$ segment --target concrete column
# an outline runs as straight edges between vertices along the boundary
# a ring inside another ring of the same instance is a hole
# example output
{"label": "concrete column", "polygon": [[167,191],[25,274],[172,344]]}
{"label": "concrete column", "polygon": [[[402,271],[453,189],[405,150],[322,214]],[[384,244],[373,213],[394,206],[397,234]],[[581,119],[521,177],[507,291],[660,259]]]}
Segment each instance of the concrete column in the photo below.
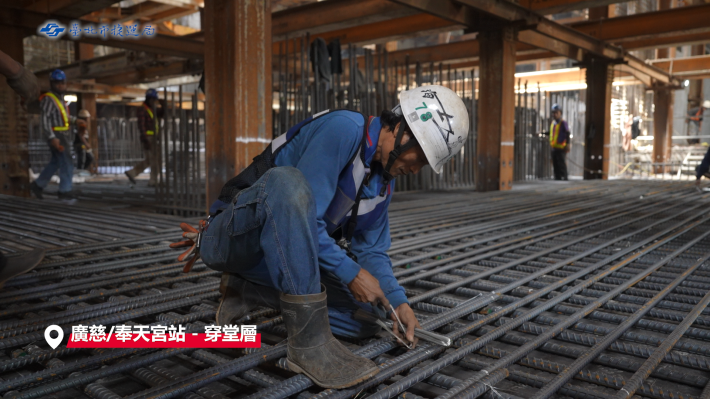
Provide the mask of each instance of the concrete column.
{"label": "concrete column", "polygon": [[[10,195],[29,197],[29,160],[27,115],[21,104],[21,98],[7,84],[5,78],[0,78],[0,130],[0,193]],[[7,26],[0,25],[0,49],[18,62],[24,64],[23,47],[23,41],[24,31]]]}
{"label": "concrete column", "polygon": [[[660,163],[669,161],[670,155],[672,138],[673,116],[674,91],[669,88],[657,88],[654,92],[654,111],[653,116],[654,120],[653,159],[654,162]],[[665,173],[669,171],[667,167],[661,167],[659,166],[655,168],[655,173]]]}
{"label": "concrete column", "polygon": [[224,183],[242,171],[268,144],[272,135],[272,116],[271,55],[272,51],[271,28],[271,11],[270,0],[235,1],[231,0],[205,0],[205,23],[203,27],[205,35],[206,131],[206,141],[207,207],[217,198]]}
{"label": "concrete column", "polygon": [[478,36],[480,47],[478,114],[477,157],[478,163],[476,171],[476,191],[507,190],[511,188],[513,177],[515,100],[514,96],[516,51],[516,30],[510,26],[500,28],[481,31]]}
{"label": "concrete column", "polygon": [[[98,116],[96,104],[96,93],[81,93],[78,97],[78,103],[81,109],[85,109],[90,113],[91,117],[89,127],[89,143],[91,146],[93,155],[95,159],[90,171],[93,173],[97,172],[99,157],[98,124]],[[86,60],[94,58],[94,45],[85,43],[75,42],[75,58],[77,61],[82,60]]]}
{"label": "concrete column", "polygon": [[584,179],[599,179],[608,177],[609,165],[610,120],[611,95],[613,76],[613,69],[610,64],[599,59],[591,58],[585,62],[587,88],[585,129],[586,135],[585,140]]}

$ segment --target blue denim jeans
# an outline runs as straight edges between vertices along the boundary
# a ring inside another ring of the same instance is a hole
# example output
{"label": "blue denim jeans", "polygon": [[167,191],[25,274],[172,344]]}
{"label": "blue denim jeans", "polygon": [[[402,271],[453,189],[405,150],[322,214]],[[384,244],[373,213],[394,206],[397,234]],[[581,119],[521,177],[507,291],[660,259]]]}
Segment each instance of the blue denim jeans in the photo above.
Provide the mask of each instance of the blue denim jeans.
{"label": "blue denim jeans", "polygon": [[70,147],[63,144],[65,148],[63,152],[58,151],[52,147],[50,147],[51,159],[42,171],[39,176],[35,181],[39,187],[44,188],[47,186],[51,178],[58,170],[60,179],[59,188],[59,193],[67,193],[72,191],[73,163]]}
{"label": "blue denim jeans", "polygon": [[269,170],[252,186],[239,193],[229,208],[212,219],[202,238],[200,252],[203,260],[211,269],[235,273],[255,284],[271,287],[287,294],[302,295],[320,293],[320,283],[326,285],[330,322],[333,333],[344,336],[359,338],[370,336],[380,330],[377,326],[356,322],[351,316],[358,307],[371,312],[370,305],[357,302],[348,289],[336,276],[320,268],[318,262],[318,243],[316,207],[312,191],[307,181],[298,169],[291,167],[277,167]]}

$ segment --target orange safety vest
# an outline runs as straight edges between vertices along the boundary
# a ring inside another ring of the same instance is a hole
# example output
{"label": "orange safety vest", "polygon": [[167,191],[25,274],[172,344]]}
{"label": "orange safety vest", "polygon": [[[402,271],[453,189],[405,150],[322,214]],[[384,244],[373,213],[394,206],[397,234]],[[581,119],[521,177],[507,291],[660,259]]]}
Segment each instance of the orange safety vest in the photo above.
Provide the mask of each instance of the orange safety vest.
{"label": "orange safety vest", "polygon": [[561,124],[562,121],[556,123],[553,121],[550,128],[550,144],[552,148],[559,149],[564,149],[566,146],[566,140],[562,143],[558,143],[558,138]]}
{"label": "orange safety vest", "polygon": [[155,131],[159,130],[158,129],[158,124],[157,120],[155,120],[153,112],[147,104],[143,103],[143,105],[148,114],[155,124],[155,130],[148,130],[146,131],[146,135],[151,136],[155,134]]}
{"label": "orange safety vest", "polygon": [[40,101],[47,96],[51,98],[55,103],[55,104],[61,113],[63,122],[63,126],[58,126],[52,127],[52,131],[68,131],[69,127],[69,112],[64,103],[65,102],[59,100],[55,94],[51,92],[48,92],[40,96]]}

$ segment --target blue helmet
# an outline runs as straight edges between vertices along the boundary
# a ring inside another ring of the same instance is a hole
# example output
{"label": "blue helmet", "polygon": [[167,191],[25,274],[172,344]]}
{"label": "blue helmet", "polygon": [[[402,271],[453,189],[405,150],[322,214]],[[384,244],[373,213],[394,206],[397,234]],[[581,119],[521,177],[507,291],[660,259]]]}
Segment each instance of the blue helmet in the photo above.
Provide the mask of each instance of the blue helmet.
{"label": "blue helmet", "polygon": [[156,99],[158,98],[158,94],[156,90],[151,88],[146,91],[145,96],[146,99],[152,98]]}
{"label": "blue helmet", "polygon": [[560,105],[556,103],[552,105],[551,110],[552,112],[557,111],[563,112],[562,111],[562,109]]}
{"label": "blue helmet", "polygon": [[51,72],[50,77],[50,81],[65,81],[66,79],[66,75],[63,71],[59,69],[56,69]]}

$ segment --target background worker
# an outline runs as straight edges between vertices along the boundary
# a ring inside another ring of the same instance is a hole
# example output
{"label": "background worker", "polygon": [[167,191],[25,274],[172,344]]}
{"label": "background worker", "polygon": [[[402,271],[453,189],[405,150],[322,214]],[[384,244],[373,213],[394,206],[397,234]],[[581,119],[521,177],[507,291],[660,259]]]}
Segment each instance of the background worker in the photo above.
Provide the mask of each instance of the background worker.
{"label": "background worker", "polygon": [[144,101],[137,111],[138,121],[138,126],[140,134],[140,139],[143,146],[144,159],[135,165],[133,169],[124,172],[132,184],[136,184],[135,178],[142,173],[146,168],[151,167],[150,171],[149,186],[155,186],[157,179],[158,168],[155,164],[156,158],[153,153],[155,145],[155,136],[158,134],[159,124],[158,118],[161,118],[165,107],[156,108],[158,101],[158,92],[154,89],[147,89]]}
{"label": "background worker", "polygon": [[70,202],[76,201],[72,193],[73,162],[71,154],[71,144],[73,140],[73,131],[70,125],[77,121],[75,117],[70,116],[68,108],[63,98],[67,87],[65,73],[59,69],[55,69],[50,75],[50,91],[40,96],[40,108],[41,112],[40,123],[40,131],[44,133],[50,148],[51,159],[35,181],[30,185],[30,189],[38,199],[43,199],[43,190],[47,185],[54,174],[58,171],[60,180],[58,195],[59,199]]}
{"label": "background worker", "polygon": [[[288,364],[292,371],[304,373],[321,387],[345,388],[375,375],[379,370],[371,360],[355,355],[332,336],[332,332],[342,336],[362,338],[374,335],[380,327],[354,320],[352,315],[359,309],[374,312],[372,305],[378,303],[388,310],[393,309],[406,327],[406,339],[416,345],[414,330],[419,324],[403,290],[393,275],[392,264],[387,252],[390,246],[388,208],[396,176],[417,173],[428,164],[439,174],[446,162],[459,153],[468,135],[468,113],[462,100],[449,88],[433,85],[400,92],[400,106],[377,117],[366,117],[358,112],[341,110],[306,119],[272,142],[252,164],[223,187],[219,199],[211,206],[209,224],[200,236],[200,251],[206,265],[223,273],[221,288],[223,295],[216,317],[217,324],[232,324],[257,306],[280,308],[288,333]],[[186,240],[171,247],[190,246],[189,250],[181,255],[180,260],[191,254],[198,239],[196,231],[183,224]]]}
{"label": "background worker", "polygon": [[[692,126],[694,126],[694,130],[689,132],[689,135],[694,135],[693,133],[699,136],[702,131],[702,126],[703,118],[705,110],[710,109],[710,100],[705,100],[700,106],[689,109],[687,113],[687,119]],[[700,139],[688,139],[688,144],[698,144],[700,141]]]}
{"label": "background worker", "polygon": [[566,162],[566,155],[569,151],[569,147],[568,143],[570,136],[570,132],[566,121],[562,119],[562,108],[557,104],[553,104],[551,108],[553,119],[550,128],[550,133],[549,138],[550,142],[554,175],[555,180],[568,180],[568,174]]}
{"label": "background worker", "polygon": [[77,169],[82,170],[88,170],[93,162],[94,158],[92,153],[92,149],[88,141],[89,137],[89,133],[88,128],[91,116],[87,109],[81,109],[78,113],[76,123],[75,137],[73,142],[77,164]]}
{"label": "background worker", "polygon": [[[40,93],[39,85],[35,75],[5,53],[0,50],[0,72],[6,79],[8,84],[22,99],[23,104],[28,107],[33,103],[37,103]],[[33,250],[33,251],[17,256],[8,257],[0,252],[0,289],[6,281],[15,276],[31,271],[40,263],[44,256],[44,250]]]}

